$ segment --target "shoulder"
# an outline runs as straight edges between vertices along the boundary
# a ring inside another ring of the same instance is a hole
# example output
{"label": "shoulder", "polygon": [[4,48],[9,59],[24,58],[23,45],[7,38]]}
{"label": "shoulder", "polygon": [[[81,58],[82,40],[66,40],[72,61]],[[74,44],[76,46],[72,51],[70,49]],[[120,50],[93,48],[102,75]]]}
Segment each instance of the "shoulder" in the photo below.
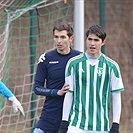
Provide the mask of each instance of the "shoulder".
{"label": "shoulder", "polygon": [[115,68],[119,68],[119,66],[117,62],[104,54],[102,54],[100,58],[101,61],[105,63],[110,67]]}
{"label": "shoulder", "polygon": [[51,56],[56,54],[57,52],[55,48],[54,50],[52,50],[45,52],[45,56]]}
{"label": "shoulder", "polygon": [[58,53],[57,52],[54,48],[54,50],[47,51],[41,54],[40,56],[48,57],[53,56]]}
{"label": "shoulder", "polygon": [[81,51],[79,54],[73,57],[68,60],[68,64],[76,64],[84,60],[85,60],[85,56],[83,52],[82,54]]}
{"label": "shoulder", "polygon": [[80,53],[80,54],[69,59],[66,66],[66,72],[74,68],[76,68],[76,66],[78,66],[80,62],[87,60],[86,59],[86,57],[84,53]]}
{"label": "shoulder", "polygon": [[56,50],[51,50],[46,52],[45,52],[40,55],[38,63],[46,61],[45,62],[47,61],[45,60],[49,60],[49,58],[54,56],[55,58],[56,52],[57,54]]}
{"label": "shoulder", "polygon": [[71,48],[71,52],[74,53],[79,53],[77,54],[83,53],[81,51],[77,50]]}
{"label": "shoulder", "polygon": [[75,50],[71,48],[70,54],[73,56],[79,55],[79,54],[83,52],[76,50]]}

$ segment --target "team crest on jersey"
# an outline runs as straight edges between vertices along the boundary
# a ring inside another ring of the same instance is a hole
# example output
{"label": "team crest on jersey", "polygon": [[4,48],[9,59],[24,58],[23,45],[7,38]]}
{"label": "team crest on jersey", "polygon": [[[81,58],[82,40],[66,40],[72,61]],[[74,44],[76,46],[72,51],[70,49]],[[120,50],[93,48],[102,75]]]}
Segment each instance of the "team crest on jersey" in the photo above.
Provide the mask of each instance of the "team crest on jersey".
{"label": "team crest on jersey", "polygon": [[103,72],[103,68],[99,67],[98,68],[98,73],[97,71],[98,76],[101,76]]}

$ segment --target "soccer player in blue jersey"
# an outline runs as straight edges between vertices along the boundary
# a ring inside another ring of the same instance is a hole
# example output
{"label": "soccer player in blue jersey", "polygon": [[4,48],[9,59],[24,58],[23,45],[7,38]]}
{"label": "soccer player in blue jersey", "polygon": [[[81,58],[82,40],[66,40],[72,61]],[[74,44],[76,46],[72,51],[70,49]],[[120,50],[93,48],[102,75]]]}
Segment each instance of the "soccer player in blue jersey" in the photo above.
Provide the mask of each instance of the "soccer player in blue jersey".
{"label": "soccer player in blue jersey", "polygon": [[[67,91],[68,91],[69,87],[69,85],[65,84],[65,69],[67,61],[72,57],[80,54],[80,52],[71,48],[71,44],[73,40],[73,29],[70,24],[62,22],[62,23],[57,24],[53,29],[54,43],[56,47],[55,49],[41,55],[37,68],[36,74],[35,76],[34,91],[36,95],[46,96],[46,97],[40,118],[33,132],[34,133],[57,133],[59,129],[60,124],[62,117],[62,112],[64,96]],[[44,84],[46,84],[45,88]]]}
{"label": "soccer player in blue jersey", "polygon": [[[119,133],[119,126],[121,111],[121,92],[124,88],[119,67],[115,61],[111,59],[101,52],[101,47],[105,44],[106,40],[106,34],[103,28],[99,25],[95,25],[90,27],[86,34],[86,45],[87,49],[84,53],[74,57],[69,60],[66,66],[65,79],[66,83],[70,85],[70,89],[68,91],[65,96],[63,107],[63,114],[59,132],[57,133],[109,133]],[[113,120],[112,124],[111,129],[109,128],[110,124],[110,101],[111,103],[110,96],[112,93]]]}
{"label": "soccer player in blue jersey", "polygon": [[10,101],[12,102],[12,105],[13,113],[16,113],[20,111],[20,113],[24,116],[25,116],[23,108],[21,105],[21,104],[15,96],[11,91],[11,90],[8,89],[5,84],[1,81],[0,82],[0,93],[4,96]]}

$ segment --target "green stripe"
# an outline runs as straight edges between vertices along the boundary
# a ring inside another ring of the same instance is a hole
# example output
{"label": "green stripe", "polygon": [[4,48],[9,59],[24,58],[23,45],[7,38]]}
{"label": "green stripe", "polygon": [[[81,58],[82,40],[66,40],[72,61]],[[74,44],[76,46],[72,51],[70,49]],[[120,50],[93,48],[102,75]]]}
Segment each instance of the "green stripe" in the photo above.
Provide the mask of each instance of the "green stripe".
{"label": "green stripe", "polygon": [[120,88],[122,89],[113,90],[110,92],[117,92],[124,91],[124,88]]}
{"label": "green stripe", "polygon": [[[117,62],[116,62],[110,58],[106,56],[103,54],[101,54],[103,55],[99,58],[106,63],[110,64],[108,65],[111,66],[112,70],[113,69],[115,76],[119,78],[120,76],[118,70],[119,70],[119,66],[118,66]],[[106,60],[105,61],[105,59],[106,59]]]}
{"label": "green stripe", "polygon": [[[100,131],[101,129],[101,100],[100,95],[99,91],[100,93],[100,88],[101,84],[102,74],[101,75],[97,74],[97,78],[96,87],[96,102],[97,108],[96,121],[97,122],[96,126],[96,130]],[[103,68],[103,62],[99,62],[98,67],[99,68]]]}
{"label": "green stripe", "polygon": [[72,90],[68,90],[68,92],[73,93],[73,91]]}
{"label": "green stripe", "polygon": [[84,72],[82,72],[82,89],[81,87],[82,91],[81,98],[82,110],[82,114],[80,126],[81,129],[85,129],[84,128],[86,117],[85,113],[86,115],[85,111],[86,113],[86,83],[87,77],[86,73],[87,73],[86,65],[86,61],[83,61],[82,64],[82,68]]}
{"label": "green stripe", "polygon": [[[104,109],[104,130],[107,131],[108,129],[108,122],[106,118],[106,115],[108,111],[108,116],[107,116],[109,119],[110,109],[110,95],[109,82],[109,76],[111,75],[107,74],[105,76],[103,88],[102,97],[103,95],[102,100],[102,105]],[[107,99],[109,99],[107,104],[109,105],[107,105],[108,107],[107,106],[108,109],[107,111],[106,109],[106,105]],[[107,66],[105,74],[106,73],[110,72],[109,71],[108,67]],[[108,94],[108,98],[107,96]]]}
{"label": "green stripe", "polygon": [[94,87],[93,83],[94,79],[94,66],[91,66],[90,64],[90,87],[89,100],[89,125],[88,130],[93,130],[93,109],[94,101],[93,99],[94,95],[93,97],[94,93],[93,89]]}
{"label": "green stripe", "polygon": [[115,65],[113,68],[114,73],[117,78],[120,78],[119,72],[118,71]]}
{"label": "green stripe", "polygon": [[76,126],[78,119],[79,113],[78,109],[79,110],[80,96],[80,91],[79,78],[79,72],[75,70],[79,70],[79,64],[75,66],[77,68],[74,68],[76,75],[76,91],[74,91],[74,98],[75,110],[75,114],[74,119],[72,123],[73,126]]}

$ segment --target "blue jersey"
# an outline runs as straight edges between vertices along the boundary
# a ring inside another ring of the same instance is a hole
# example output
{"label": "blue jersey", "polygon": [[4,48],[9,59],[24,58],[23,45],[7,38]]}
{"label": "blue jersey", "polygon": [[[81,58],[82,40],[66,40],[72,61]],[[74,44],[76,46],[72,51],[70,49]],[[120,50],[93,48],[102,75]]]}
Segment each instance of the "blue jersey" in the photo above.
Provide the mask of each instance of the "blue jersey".
{"label": "blue jersey", "polygon": [[0,83],[0,93],[7,98],[14,96],[14,95],[6,86],[1,80]]}
{"label": "blue jersey", "polygon": [[[62,113],[64,96],[59,96],[57,95],[57,91],[61,89],[63,86],[65,82],[65,69],[67,61],[72,57],[77,55],[81,53],[80,52],[76,50],[71,49],[70,53],[65,55],[63,55],[57,52],[57,50],[53,50],[49,52],[44,55],[44,61],[39,63],[37,69],[36,75],[35,76],[34,91],[37,95],[41,95],[46,96],[46,98],[42,111],[39,122],[37,123],[36,128],[39,128],[45,131],[46,130],[58,130],[62,117]],[[44,87],[44,83],[46,80],[46,87]]]}

